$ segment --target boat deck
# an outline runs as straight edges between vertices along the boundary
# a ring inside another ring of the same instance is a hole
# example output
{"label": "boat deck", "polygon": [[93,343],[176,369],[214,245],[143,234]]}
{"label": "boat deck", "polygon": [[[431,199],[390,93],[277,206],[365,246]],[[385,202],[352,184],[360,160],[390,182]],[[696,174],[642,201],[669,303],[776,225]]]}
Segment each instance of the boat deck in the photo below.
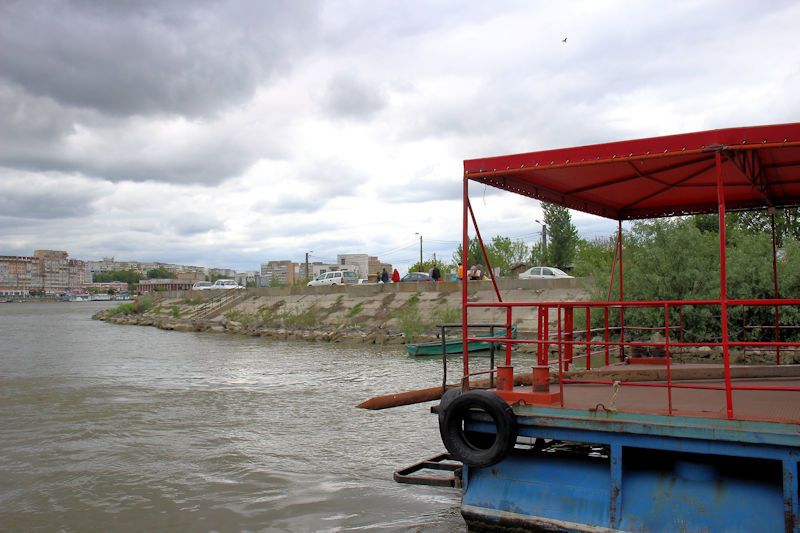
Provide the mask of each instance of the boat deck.
{"label": "boat deck", "polygon": [[[724,387],[721,365],[674,364],[671,368],[673,379],[671,389],[666,389],[666,380],[658,379],[664,375],[665,367],[657,365],[613,365],[569,376],[574,379],[621,382],[620,386],[602,384],[563,383],[563,406],[560,402],[546,405],[547,408],[594,412],[601,411],[719,419],[727,419],[725,390],[702,389],[702,387]],[[800,424],[800,392],[796,390],[733,390],[733,420],[742,420]],[[731,368],[733,388],[770,387],[776,389],[800,388],[800,365],[761,367],[735,366]],[[514,392],[531,391],[530,386],[516,386]],[[550,391],[559,391],[559,384],[550,385]],[[631,381],[642,385],[632,385]]]}

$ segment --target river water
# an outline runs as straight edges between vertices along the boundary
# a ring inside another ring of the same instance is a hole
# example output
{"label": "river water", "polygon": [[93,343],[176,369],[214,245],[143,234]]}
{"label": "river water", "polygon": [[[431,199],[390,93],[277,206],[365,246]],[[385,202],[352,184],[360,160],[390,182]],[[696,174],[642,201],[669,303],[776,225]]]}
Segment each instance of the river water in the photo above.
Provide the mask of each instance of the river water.
{"label": "river water", "polygon": [[281,342],[226,334],[169,332],[150,327],[123,326],[90,320],[93,313],[110,305],[101,302],[0,304],[0,531],[120,531],[466,531],[458,511],[459,493],[452,489],[399,485],[392,481],[392,471],[444,450],[428,404],[371,412],[354,408],[359,402],[374,395],[436,385],[441,375],[440,360],[412,360],[396,347],[387,349]]}

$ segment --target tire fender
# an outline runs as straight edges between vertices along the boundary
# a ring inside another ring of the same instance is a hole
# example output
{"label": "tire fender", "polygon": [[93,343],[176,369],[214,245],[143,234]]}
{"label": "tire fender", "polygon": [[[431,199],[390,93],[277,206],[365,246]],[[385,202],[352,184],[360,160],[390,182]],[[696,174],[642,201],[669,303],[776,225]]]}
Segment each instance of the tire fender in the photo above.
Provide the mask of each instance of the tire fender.
{"label": "tire fender", "polygon": [[[447,393],[442,397],[442,401],[448,400],[443,409],[440,403],[439,418],[440,432],[444,445],[454,458],[471,467],[488,467],[500,462],[513,448],[516,442],[517,434],[516,418],[510,405],[496,395],[483,390],[473,390],[446,398]],[[484,433],[464,431],[464,422],[477,412],[484,413],[490,417],[496,428],[495,438]]]}

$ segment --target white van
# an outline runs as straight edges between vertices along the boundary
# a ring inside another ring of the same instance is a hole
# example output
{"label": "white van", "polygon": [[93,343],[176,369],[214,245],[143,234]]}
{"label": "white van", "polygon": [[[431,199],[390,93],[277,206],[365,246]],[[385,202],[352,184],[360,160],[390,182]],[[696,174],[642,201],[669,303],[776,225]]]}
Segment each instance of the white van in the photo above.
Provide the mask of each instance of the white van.
{"label": "white van", "polygon": [[307,286],[339,285],[350,284],[358,284],[358,277],[356,273],[352,271],[343,270],[341,271],[333,271],[322,274],[312,281],[308,282]]}

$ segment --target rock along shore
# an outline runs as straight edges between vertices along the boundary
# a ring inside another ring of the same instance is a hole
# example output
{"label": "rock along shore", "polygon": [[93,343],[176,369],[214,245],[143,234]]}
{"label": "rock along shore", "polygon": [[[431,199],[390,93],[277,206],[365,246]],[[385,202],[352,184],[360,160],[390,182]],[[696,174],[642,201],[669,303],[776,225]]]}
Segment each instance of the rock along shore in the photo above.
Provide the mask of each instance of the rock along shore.
{"label": "rock along shore", "polygon": [[[434,340],[438,331],[437,324],[461,322],[461,287],[459,283],[404,283],[399,284],[335,287],[302,287],[216,291],[158,293],[151,296],[141,297],[135,302],[97,313],[93,318],[117,324],[151,326],[167,330],[241,334],[275,339],[358,344],[393,345]],[[548,301],[585,300],[589,296],[576,279],[563,280],[503,280],[499,285],[503,300],[539,302]],[[505,311],[491,308],[472,308],[470,323],[505,323]],[[497,301],[491,282],[474,282],[469,284],[469,301]],[[534,308],[517,308],[514,312],[514,323],[520,331],[535,330],[536,317]]]}

